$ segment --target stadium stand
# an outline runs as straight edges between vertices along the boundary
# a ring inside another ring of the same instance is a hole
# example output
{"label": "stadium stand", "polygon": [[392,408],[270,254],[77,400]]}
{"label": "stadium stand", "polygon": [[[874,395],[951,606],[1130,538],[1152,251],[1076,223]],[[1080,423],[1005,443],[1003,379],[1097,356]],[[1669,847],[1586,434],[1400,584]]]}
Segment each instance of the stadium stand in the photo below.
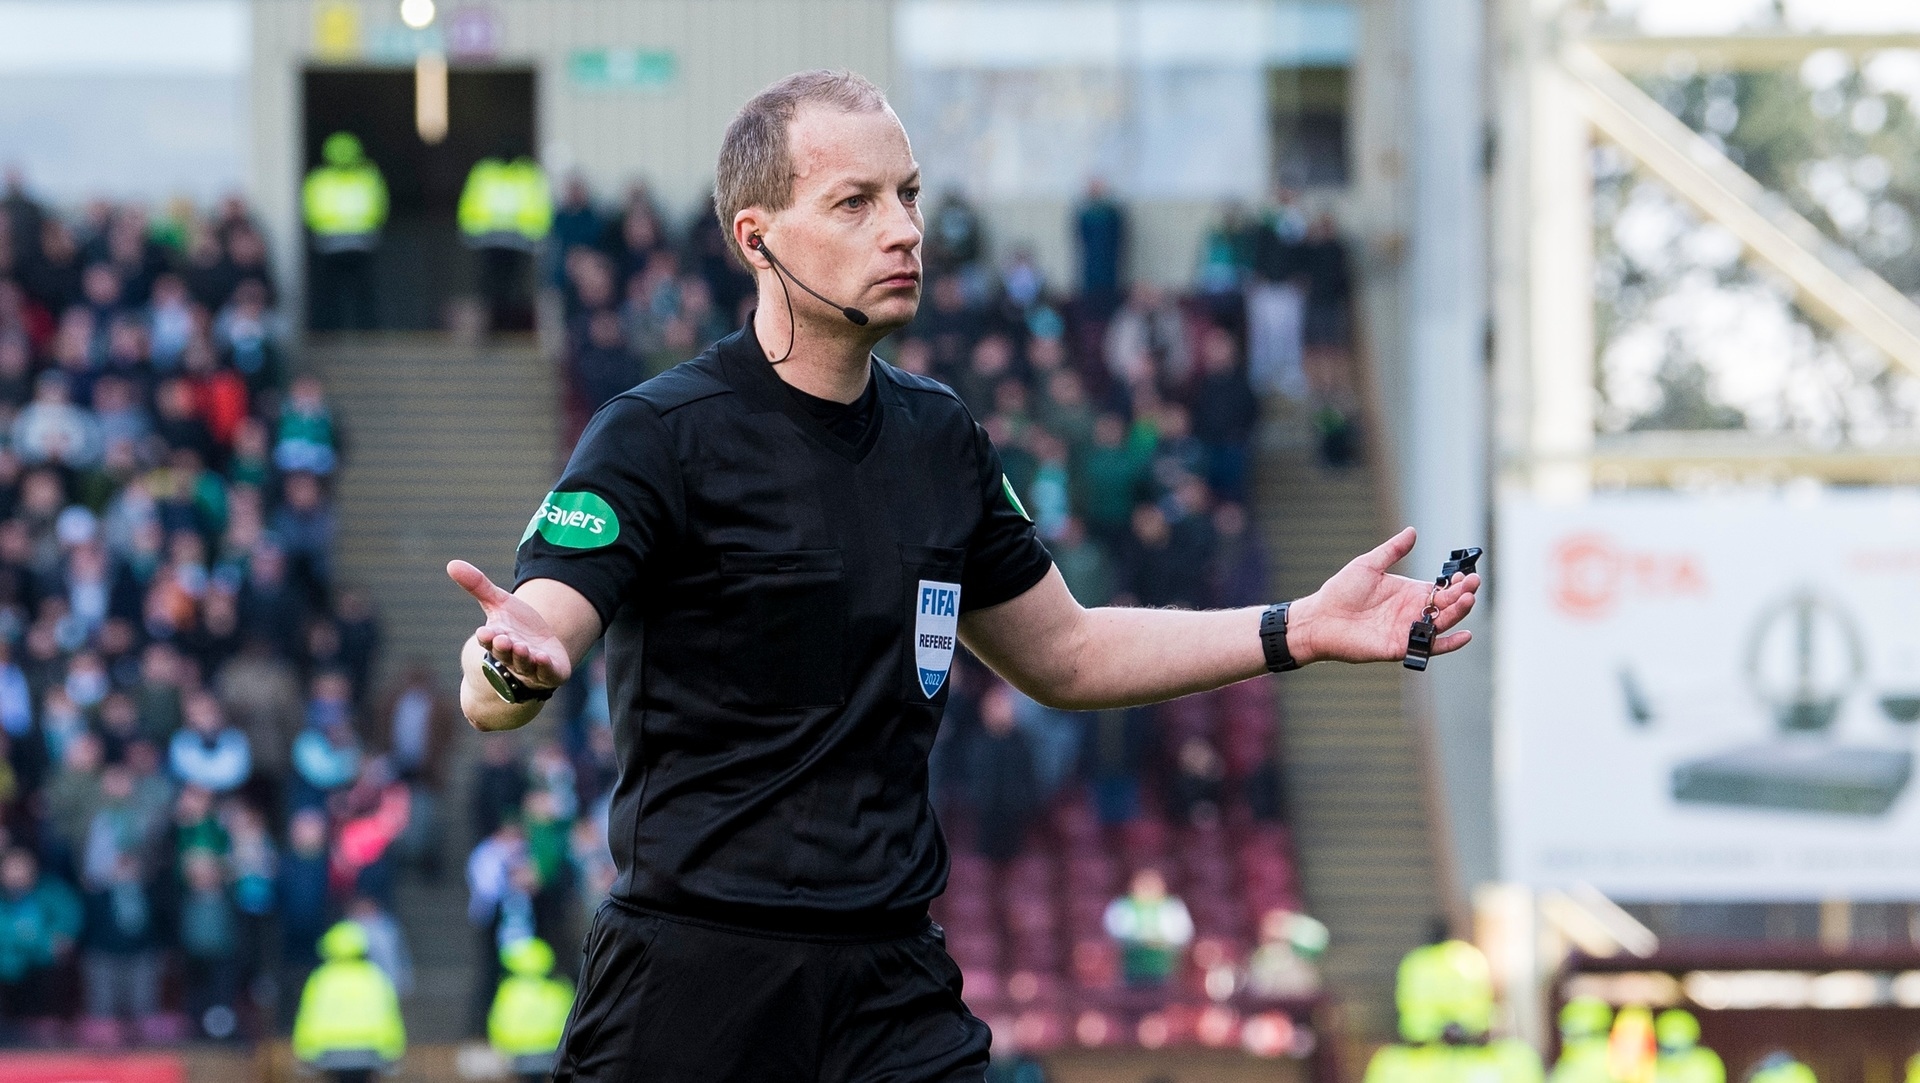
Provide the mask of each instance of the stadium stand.
{"label": "stadium stand", "polygon": [[[345,452],[344,430],[319,380],[290,370],[262,231],[238,198],[210,210],[177,204],[152,220],[139,207],[92,203],[71,219],[33,201],[15,176],[0,195],[0,522],[0,972],[0,1038],[10,1043],[113,1045],[265,1036],[282,1025],[283,996],[297,993],[320,929],[350,907],[376,925],[387,910],[419,757],[363,726],[379,626],[368,598],[334,583],[332,484]],[[389,962],[405,959],[399,930],[389,928]]]}

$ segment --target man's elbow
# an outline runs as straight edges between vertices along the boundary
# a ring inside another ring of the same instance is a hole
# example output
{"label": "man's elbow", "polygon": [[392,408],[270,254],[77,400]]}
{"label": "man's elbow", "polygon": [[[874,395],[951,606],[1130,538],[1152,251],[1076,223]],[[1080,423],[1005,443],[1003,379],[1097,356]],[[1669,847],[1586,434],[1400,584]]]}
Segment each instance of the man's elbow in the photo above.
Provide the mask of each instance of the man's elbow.
{"label": "man's elbow", "polygon": [[1102,701],[1078,674],[1071,672],[1035,676],[1015,684],[1024,695],[1047,708],[1064,711],[1075,712],[1098,710],[1110,705]]}

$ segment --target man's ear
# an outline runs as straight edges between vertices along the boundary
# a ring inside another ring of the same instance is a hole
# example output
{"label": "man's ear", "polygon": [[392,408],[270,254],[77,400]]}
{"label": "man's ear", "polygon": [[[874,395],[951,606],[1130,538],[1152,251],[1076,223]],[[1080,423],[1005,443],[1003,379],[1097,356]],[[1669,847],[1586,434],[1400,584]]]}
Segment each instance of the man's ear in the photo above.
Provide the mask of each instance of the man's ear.
{"label": "man's ear", "polygon": [[737,212],[732,223],[732,238],[741,257],[748,267],[757,270],[771,270],[771,265],[767,258],[753,247],[753,241],[764,234],[771,224],[770,217],[759,207],[748,207]]}

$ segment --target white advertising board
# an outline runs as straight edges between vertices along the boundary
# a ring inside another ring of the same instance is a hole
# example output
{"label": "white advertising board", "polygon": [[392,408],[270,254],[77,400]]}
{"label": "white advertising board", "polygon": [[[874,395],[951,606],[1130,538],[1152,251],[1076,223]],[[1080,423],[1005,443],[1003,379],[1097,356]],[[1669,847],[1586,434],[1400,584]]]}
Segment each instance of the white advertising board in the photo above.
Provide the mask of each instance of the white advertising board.
{"label": "white advertising board", "polygon": [[1621,900],[1920,900],[1920,779],[1914,778],[1914,748],[1920,740],[1920,492],[1876,490],[1778,495],[1598,494],[1579,504],[1548,505],[1523,497],[1502,499],[1495,557],[1497,765],[1504,877],[1542,887],[1588,883]]}

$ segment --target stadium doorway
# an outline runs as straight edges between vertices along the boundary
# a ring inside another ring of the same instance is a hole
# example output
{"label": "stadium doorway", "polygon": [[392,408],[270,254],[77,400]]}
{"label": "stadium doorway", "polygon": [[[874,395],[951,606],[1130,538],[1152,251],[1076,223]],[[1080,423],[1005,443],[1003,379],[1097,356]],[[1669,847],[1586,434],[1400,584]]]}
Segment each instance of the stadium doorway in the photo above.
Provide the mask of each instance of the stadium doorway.
{"label": "stadium doorway", "polygon": [[[415,131],[414,75],[411,69],[330,67],[305,70],[303,84],[302,175],[321,162],[321,145],[334,131],[352,132],[387,179],[391,209],[383,240],[372,261],[378,328],[390,330],[432,330],[446,326],[450,301],[477,293],[477,261],[461,242],[456,223],[457,202],[468,171],[483,157],[537,154],[535,80],[532,68],[454,69],[448,76],[448,134],[437,146],[425,143]],[[315,283],[316,263],[309,236],[305,267],[309,286]],[[315,290],[308,288],[307,326],[316,329]],[[506,326],[504,330],[531,330],[530,311],[523,327]]]}

